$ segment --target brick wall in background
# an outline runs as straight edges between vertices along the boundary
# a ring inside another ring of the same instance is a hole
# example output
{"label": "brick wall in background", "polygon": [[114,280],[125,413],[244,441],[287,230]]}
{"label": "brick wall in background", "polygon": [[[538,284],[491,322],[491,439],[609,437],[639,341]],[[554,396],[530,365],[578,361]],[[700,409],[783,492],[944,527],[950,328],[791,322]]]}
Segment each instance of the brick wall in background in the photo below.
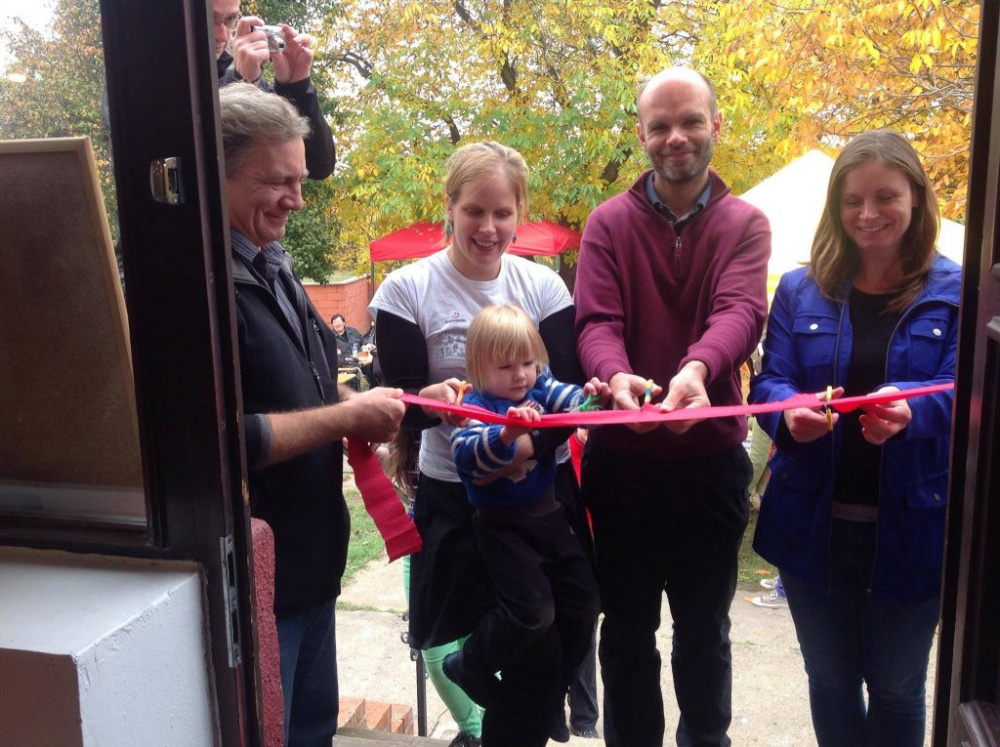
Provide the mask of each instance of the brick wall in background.
{"label": "brick wall in background", "polygon": [[322,318],[329,324],[331,317],[338,312],[344,315],[348,325],[356,329],[363,334],[370,328],[371,320],[367,308],[370,300],[368,275],[354,279],[322,285],[311,283],[304,283],[306,292]]}

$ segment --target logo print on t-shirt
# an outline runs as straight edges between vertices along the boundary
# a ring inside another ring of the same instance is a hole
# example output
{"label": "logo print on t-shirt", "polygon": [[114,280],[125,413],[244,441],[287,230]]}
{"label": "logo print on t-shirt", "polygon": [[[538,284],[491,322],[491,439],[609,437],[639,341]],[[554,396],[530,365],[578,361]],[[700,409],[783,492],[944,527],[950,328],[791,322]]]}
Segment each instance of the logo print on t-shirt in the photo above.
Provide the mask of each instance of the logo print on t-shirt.
{"label": "logo print on t-shirt", "polygon": [[464,369],[466,334],[466,329],[457,329],[455,330],[447,330],[441,333],[441,341],[436,347],[436,361],[439,363],[445,361],[452,361],[456,362]]}

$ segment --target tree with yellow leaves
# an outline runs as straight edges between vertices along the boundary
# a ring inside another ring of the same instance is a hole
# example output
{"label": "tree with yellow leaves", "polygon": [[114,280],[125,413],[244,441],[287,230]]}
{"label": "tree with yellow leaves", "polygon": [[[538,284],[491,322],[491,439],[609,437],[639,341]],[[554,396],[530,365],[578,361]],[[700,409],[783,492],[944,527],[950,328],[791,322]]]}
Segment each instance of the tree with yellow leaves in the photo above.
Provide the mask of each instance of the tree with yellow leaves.
{"label": "tree with yellow leaves", "polygon": [[748,132],[757,132],[756,149],[783,163],[813,147],[839,148],[853,135],[870,129],[889,128],[910,137],[935,185],[946,218],[963,219],[974,91],[979,4],[970,0],[947,2],[943,0],[821,0],[745,0],[719,3],[712,24],[704,30],[718,41],[703,57],[707,72],[728,83],[720,94],[734,109],[729,113],[745,122]]}
{"label": "tree with yellow leaves", "polygon": [[[643,79],[670,65],[689,63],[714,81],[726,124],[712,164],[740,194],[812,147],[833,152],[857,132],[885,126],[908,135],[922,156],[949,218],[963,219],[980,5],[972,0],[539,0],[248,0],[245,9],[273,22],[289,21],[317,37],[313,77],[333,126],[340,163],[332,180],[309,187],[309,212],[291,219],[288,244],[303,269],[319,277],[331,266],[364,268],[368,241],[417,220],[440,220],[443,214],[442,182],[445,162],[458,143],[489,137],[522,150],[531,168],[532,215],[580,229],[592,207],[626,187],[646,165],[635,136],[635,95]],[[91,134],[100,157],[107,161],[107,137],[98,110],[101,79],[97,0],[56,0],[56,39],[46,38],[29,29],[8,38],[28,83],[0,82],[0,129],[5,137],[36,137],[62,132]]]}
{"label": "tree with yellow leaves", "polygon": [[345,164],[336,210],[344,222],[343,236],[359,262],[368,240],[419,219],[440,220],[443,209],[440,183],[446,158],[460,141],[494,138],[521,150],[531,167],[533,217],[544,217],[579,229],[594,205],[625,188],[646,165],[635,136],[635,93],[644,78],[672,64],[691,64],[714,81],[725,120],[724,134],[713,163],[739,194],[813,147],[833,152],[855,133],[885,126],[912,136],[942,197],[946,216],[962,219],[974,80],[978,7],[975,2],[839,0],[742,0],[735,2],[608,0],[529,2],[525,0],[385,0],[342,5],[337,17],[328,16],[324,65],[339,65],[353,74],[354,87],[340,86],[338,139]]}

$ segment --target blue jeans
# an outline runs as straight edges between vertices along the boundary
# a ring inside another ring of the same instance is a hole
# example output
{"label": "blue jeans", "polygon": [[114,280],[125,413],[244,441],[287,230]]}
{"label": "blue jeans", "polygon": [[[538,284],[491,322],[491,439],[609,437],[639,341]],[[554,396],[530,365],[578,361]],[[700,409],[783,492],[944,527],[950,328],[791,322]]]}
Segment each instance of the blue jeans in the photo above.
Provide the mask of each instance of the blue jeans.
{"label": "blue jeans", "polygon": [[[808,674],[811,713],[819,747],[921,747],[925,741],[925,687],[929,656],[940,607],[939,598],[910,603],[892,603],[871,599],[868,589],[876,556],[876,524],[834,520],[831,541],[830,594],[819,592],[781,569],[782,579]],[[867,685],[868,703],[866,707],[862,684]]]}
{"label": "blue jeans", "polygon": [[339,704],[335,627],[335,601],[314,606],[299,615],[277,620],[281,677],[284,701],[284,733],[286,747],[329,747],[337,727]]}

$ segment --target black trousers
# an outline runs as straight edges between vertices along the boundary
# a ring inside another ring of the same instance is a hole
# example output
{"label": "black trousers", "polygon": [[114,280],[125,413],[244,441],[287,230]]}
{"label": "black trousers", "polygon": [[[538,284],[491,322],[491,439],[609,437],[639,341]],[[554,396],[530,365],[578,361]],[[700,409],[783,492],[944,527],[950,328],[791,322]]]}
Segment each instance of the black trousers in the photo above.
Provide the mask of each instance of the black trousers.
{"label": "black trousers", "polygon": [[509,509],[480,509],[472,516],[478,548],[494,587],[498,605],[483,617],[464,645],[462,656],[463,666],[481,676],[505,671],[531,653],[552,626],[557,630],[561,653],[556,663],[560,685],[552,697],[560,699],[587,653],[599,609],[597,587],[589,561],[584,554],[579,540],[566,519],[564,510],[551,491],[532,506]]}
{"label": "black trousers", "polygon": [[584,499],[592,515],[604,619],[599,650],[604,687],[604,728],[607,747],[662,747],[665,725],[660,679],[661,662],[654,635],[660,624],[661,597],[665,591],[673,620],[672,674],[680,715],[676,736],[680,747],[731,745],[727,733],[731,718],[732,679],[729,610],[736,586],[739,545],[749,517],[747,487],[753,470],[742,445],[706,456],[671,460],[650,460],[588,448],[583,458],[582,479]]}
{"label": "black trousers", "polygon": [[[421,474],[415,511],[415,520],[424,542],[423,550],[411,557],[410,602],[410,636],[417,646],[424,648],[452,641],[469,634],[496,603],[491,580],[477,548],[472,525],[472,508],[461,483],[443,482]],[[562,672],[564,659],[560,630],[554,624],[520,661],[506,670],[499,689],[500,696],[483,715],[483,739],[491,747],[543,747],[547,744],[555,713],[562,705],[565,689]],[[571,464],[557,466],[556,493],[560,501],[569,507],[577,506],[576,483]],[[581,552],[587,551],[581,541]],[[577,540],[586,539],[577,534]]]}
{"label": "black trousers", "polygon": [[569,718],[569,725],[577,732],[596,728],[599,716],[596,682],[596,626],[588,650],[583,661],[579,666],[568,688]]}

